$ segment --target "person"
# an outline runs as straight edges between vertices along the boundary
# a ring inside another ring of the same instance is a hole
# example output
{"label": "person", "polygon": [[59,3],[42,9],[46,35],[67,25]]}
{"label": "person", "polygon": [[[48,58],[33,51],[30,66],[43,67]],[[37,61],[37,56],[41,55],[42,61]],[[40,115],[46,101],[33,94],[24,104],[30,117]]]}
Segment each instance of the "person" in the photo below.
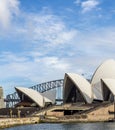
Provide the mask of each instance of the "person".
{"label": "person", "polygon": [[10,118],[12,118],[12,110],[10,108]]}
{"label": "person", "polygon": [[21,112],[18,108],[18,118],[20,118],[20,114]]}

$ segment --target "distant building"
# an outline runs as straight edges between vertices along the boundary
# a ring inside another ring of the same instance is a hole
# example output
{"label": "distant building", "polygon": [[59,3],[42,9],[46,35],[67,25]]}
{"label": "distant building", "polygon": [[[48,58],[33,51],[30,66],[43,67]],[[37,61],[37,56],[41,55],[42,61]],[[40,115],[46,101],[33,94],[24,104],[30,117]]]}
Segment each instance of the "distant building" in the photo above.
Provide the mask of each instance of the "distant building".
{"label": "distant building", "polygon": [[4,88],[0,87],[0,108],[5,108],[5,104],[3,96],[3,89]]}

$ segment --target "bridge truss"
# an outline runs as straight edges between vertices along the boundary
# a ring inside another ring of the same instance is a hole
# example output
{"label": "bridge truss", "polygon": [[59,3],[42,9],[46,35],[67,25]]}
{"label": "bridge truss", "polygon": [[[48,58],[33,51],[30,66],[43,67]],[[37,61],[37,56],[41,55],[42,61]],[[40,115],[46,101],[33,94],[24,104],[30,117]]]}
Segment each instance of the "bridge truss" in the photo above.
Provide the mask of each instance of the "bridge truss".
{"label": "bridge truss", "polygon": [[[35,90],[41,93],[54,89],[56,89],[56,100],[58,101],[62,101],[63,100],[62,97],[63,99],[62,92],[63,88],[62,90],[63,86],[63,79],[58,79],[60,80],[56,80],[43,83],[39,84],[29,87],[30,88]],[[6,104],[6,106],[7,108],[14,107],[16,103],[17,104],[19,101],[20,103],[20,99],[17,93],[18,92],[14,92],[14,93],[7,95],[5,100]]]}

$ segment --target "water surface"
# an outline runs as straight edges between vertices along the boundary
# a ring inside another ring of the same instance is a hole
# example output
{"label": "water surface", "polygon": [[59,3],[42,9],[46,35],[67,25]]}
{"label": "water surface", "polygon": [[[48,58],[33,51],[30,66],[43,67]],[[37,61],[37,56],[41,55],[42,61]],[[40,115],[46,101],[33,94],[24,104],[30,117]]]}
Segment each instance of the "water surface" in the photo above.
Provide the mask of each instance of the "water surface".
{"label": "water surface", "polygon": [[65,124],[67,123],[63,124],[52,124],[48,123],[38,124],[30,125],[20,126],[9,128],[3,129],[6,130],[115,130],[115,123],[113,122],[111,123],[77,123],[71,124],[69,123]]}

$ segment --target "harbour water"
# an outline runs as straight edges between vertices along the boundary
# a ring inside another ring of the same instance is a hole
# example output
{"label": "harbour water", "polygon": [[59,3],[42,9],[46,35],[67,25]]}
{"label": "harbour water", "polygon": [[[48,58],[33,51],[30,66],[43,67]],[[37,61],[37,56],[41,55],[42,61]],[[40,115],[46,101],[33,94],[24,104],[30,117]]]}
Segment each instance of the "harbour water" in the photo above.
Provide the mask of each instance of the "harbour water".
{"label": "harbour water", "polygon": [[65,124],[67,123],[63,124],[57,124],[53,123],[55,124],[46,123],[38,124],[31,125],[19,126],[10,128],[6,128],[3,130],[115,130],[115,124],[114,122],[110,123],[104,123],[100,122],[102,123],[75,123],[71,124],[69,123]]}

